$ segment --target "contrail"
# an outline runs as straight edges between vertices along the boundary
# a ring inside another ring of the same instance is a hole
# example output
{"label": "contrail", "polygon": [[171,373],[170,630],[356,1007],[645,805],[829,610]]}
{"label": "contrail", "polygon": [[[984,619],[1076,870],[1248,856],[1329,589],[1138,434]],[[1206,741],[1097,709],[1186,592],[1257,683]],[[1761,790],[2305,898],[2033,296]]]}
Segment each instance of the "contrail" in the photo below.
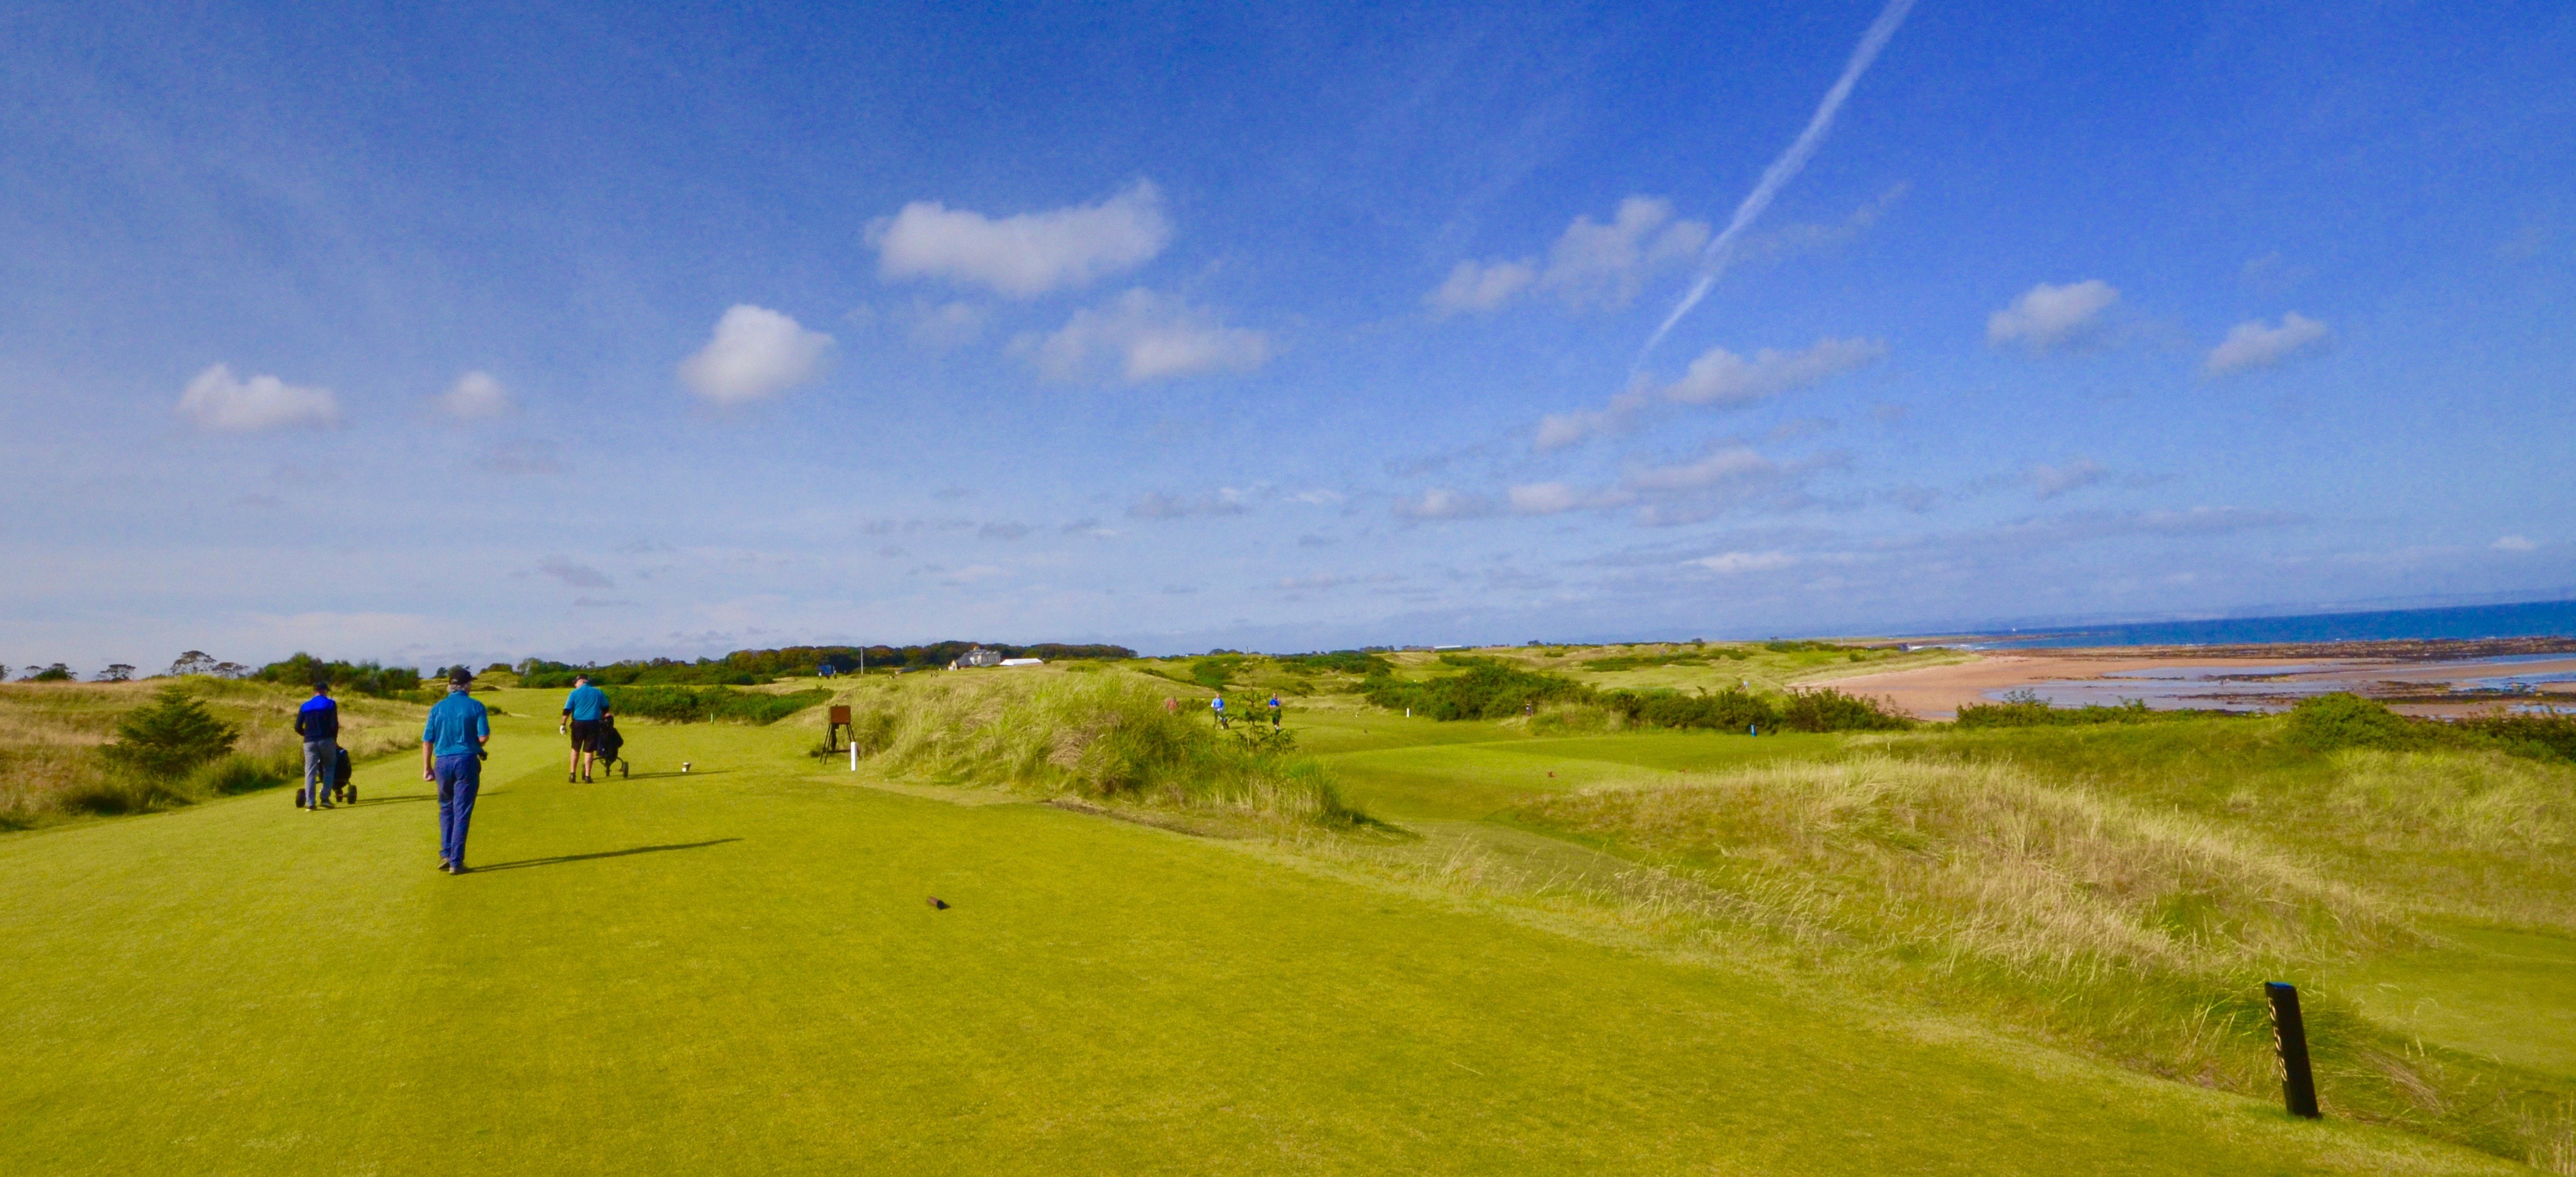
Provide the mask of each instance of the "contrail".
{"label": "contrail", "polygon": [[1738,236],[1758,218],[1781,188],[1803,168],[1829,131],[1839,109],[1860,78],[1909,13],[1915,0],[1891,0],[1868,28],[1837,81],[1825,95],[1808,124],[1790,147],[1767,168],[1756,187],[1740,204],[1726,228],[1704,248],[1701,277],[1640,350],[1638,369],[1664,336],[1705,296],[1727,267]]}

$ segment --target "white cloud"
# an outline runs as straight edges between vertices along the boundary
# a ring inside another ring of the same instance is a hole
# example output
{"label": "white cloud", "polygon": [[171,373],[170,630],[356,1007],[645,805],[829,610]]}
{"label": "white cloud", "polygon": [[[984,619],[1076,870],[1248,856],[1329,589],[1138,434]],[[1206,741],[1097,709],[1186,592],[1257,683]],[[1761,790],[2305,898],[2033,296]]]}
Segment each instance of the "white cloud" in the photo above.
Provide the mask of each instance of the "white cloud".
{"label": "white cloud", "polygon": [[1614,307],[1631,302],[1649,271],[1694,257],[1709,238],[1709,225],[1693,220],[1672,221],[1672,205],[1664,199],[1632,196],[1622,201],[1610,224],[1595,223],[1586,215],[1578,215],[1552,248],[1539,284],[1564,296],[1571,305],[1591,303]]}
{"label": "white cloud", "polygon": [[2286,313],[2279,326],[2269,326],[2259,319],[2241,323],[2232,328],[2225,339],[2208,354],[2203,365],[2204,376],[2214,377],[2276,364],[2299,352],[2321,344],[2330,338],[2331,332],[2324,324],[2294,312]]}
{"label": "white cloud", "polygon": [[1584,490],[1559,481],[1515,486],[1509,489],[1507,499],[1513,513],[1528,515],[1549,515],[1578,510],[1600,509],[1621,506],[1633,501],[1634,495],[1623,491]]}
{"label": "white cloud", "polygon": [[1666,399],[1687,404],[1740,404],[1789,391],[1882,359],[1888,350],[1882,341],[1861,339],[1824,339],[1807,349],[1790,353],[1763,348],[1749,361],[1722,348],[1713,348],[1690,363],[1682,378],[1663,390]]}
{"label": "white cloud", "polygon": [[1464,494],[1445,489],[1432,489],[1417,498],[1399,500],[1394,509],[1399,517],[1427,520],[1468,518],[1493,514],[1495,505],[1483,496]]}
{"label": "white cloud", "polygon": [[2491,546],[2494,550],[2512,553],[2526,553],[2536,550],[2539,545],[2526,537],[2517,534],[2500,537]]}
{"label": "white cloud", "polygon": [[1118,379],[1137,384],[1221,370],[1248,371],[1266,363],[1273,351],[1264,332],[1222,325],[1210,312],[1136,287],[1103,307],[1078,309],[1063,328],[1042,338],[1024,337],[1014,346],[1030,354],[1040,373],[1059,380],[1080,380],[1102,375],[1105,361],[1115,367]]}
{"label": "white cloud", "polygon": [[1797,563],[1795,557],[1781,551],[1755,552],[1733,551],[1687,561],[1686,564],[1724,575],[1777,570]]}
{"label": "white cloud", "polygon": [[714,402],[729,404],[759,399],[816,379],[825,371],[834,341],[830,335],[804,329],[796,320],[782,313],[745,303],[732,306],[718,321],[709,344],[679,365],[678,376],[692,391]]}
{"label": "white cloud", "polygon": [[1426,302],[1435,309],[1445,312],[1493,310],[1532,284],[1536,277],[1535,267],[1527,261],[1497,261],[1483,264],[1470,260],[1459,261],[1443,284],[1426,296]]}
{"label": "white cloud", "polygon": [[1582,410],[1544,416],[1537,429],[1534,441],[1535,447],[1543,452],[1575,444],[1593,437],[1626,433],[1634,427],[1637,416],[1651,403],[1651,396],[1644,388],[1633,387],[1614,396],[1605,408],[1598,410]]}
{"label": "white cloud", "polygon": [[1161,519],[1242,514],[1246,511],[1240,490],[1227,488],[1193,499],[1157,492],[1147,494],[1127,509],[1128,516],[1143,519]]}
{"label": "white cloud", "polygon": [[1159,254],[1172,236],[1157,187],[1142,179],[1098,203],[995,218],[926,201],[914,202],[869,228],[869,242],[880,250],[880,275],[886,278],[936,278],[986,286],[1010,297],[1028,298],[1058,290],[1084,286],[1103,277],[1131,270]]}
{"label": "white cloud", "polygon": [[2095,326],[2101,313],[2119,300],[2119,291],[2101,280],[2093,279],[2062,286],[2039,283],[2020,296],[2010,307],[1991,313],[1986,334],[1989,344],[2000,345],[2019,342],[2038,353],[2088,333]]}
{"label": "white cloud", "polygon": [[1344,501],[1345,496],[1339,492],[1327,489],[1313,489],[1289,496],[1295,501],[1314,506],[1330,506],[1337,505]]}
{"label": "white cloud", "polygon": [[1596,222],[1587,214],[1578,214],[1551,247],[1543,268],[1537,258],[1457,263],[1441,286],[1426,295],[1426,303],[1443,312],[1492,311],[1528,289],[1556,292],[1571,306],[1619,307],[1634,299],[1646,277],[1660,269],[1689,261],[1709,239],[1710,226],[1695,220],[1675,220],[1669,200],[1632,195],[1622,201],[1609,223]]}
{"label": "white cloud", "polygon": [[441,411],[459,420],[471,420],[491,417],[510,412],[516,406],[506,387],[487,373],[476,370],[467,372],[446,391],[433,399]]}
{"label": "white cloud", "polygon": [[1626,433],[1636,427],[1639,417],[1658,399],[1678,404],[1735,406],[1800,388],[1883,359],[1888,349],[1882,340],[1827,338],[1806,349],[1789,352],[1761,348],[1750,361],[1723,348],[1712,348],[1693,361],[1675,383],[1654,389],[1641,380],[1616,396],[1602,409],[1548,415],[1541,420],[1533,441],[1540,451],[1557,449],[1595,437]]}
{"label": "white cloud", "polygon": [[1723,485],[1770,478],[1780,473],[1780,466],[1749,448],[1738,447],[1718,451],[1696,461],[1668,466],[1642,468],[1631,472],[1627,479],[1628,485],[1641,490],[1671,493],[1700,491]]}
{"label": "white cloud", "polygon": [[2028,472],[2028,480],[2036,497],[2045,500],[2101,482],[2109,477],[2109,471],[2089,459],[2075,458],[2060,466],[2036,465]]}
{"label": "white cloud", "polygon": [[177,412],[203,430],[242,433],[289,427],[333,427],[341,421],[336,395],[329,389],[289,385],[270,375],[255,376],[246,381],[236,378],[226,363],[216,363],[198,374],[186,387],[177,405]]}

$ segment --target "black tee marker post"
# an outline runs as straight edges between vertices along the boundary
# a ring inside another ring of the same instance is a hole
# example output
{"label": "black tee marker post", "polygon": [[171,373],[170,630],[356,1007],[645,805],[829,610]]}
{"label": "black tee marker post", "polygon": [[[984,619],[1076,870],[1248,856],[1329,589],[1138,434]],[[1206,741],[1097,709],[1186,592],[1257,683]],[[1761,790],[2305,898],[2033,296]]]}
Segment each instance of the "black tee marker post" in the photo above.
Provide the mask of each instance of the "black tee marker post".
{"label": "black tee marker post", "polygon": [[2320,1118],[2297,989],[2293,984],[2267,981],[2264,987],[2272,1008],[2277,1049],[2282,1066],[2286,1111],[2295,1117]]}

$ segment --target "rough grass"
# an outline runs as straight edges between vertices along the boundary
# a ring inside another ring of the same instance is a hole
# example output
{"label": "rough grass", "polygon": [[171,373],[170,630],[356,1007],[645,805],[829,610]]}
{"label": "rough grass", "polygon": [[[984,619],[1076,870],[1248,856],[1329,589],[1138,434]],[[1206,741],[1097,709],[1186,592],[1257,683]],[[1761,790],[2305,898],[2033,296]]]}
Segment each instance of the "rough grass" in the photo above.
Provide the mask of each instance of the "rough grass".
{"label": "rough grass", "polygon": [[[1961,1008],[2152,1074],[2258,1095],[2277,1089],[2267,1022],[2255,990],[2262,979],[2297,979],[2438,942],[2423,916],[2569,929],[2568,852],[2576,771],[2495,752],[2304,751],[2239,720],[2202,725],[2249,738],[2185,757],[2158,725],[2073,739],[2044,730],[2023,755],[1927,756],[1904,736],[1873,741],[1855,757],[1614,784],[1528,801],[1514,816],[1529,828],[1592,845],[1637,865],[1565,891],[1685,942],[1766,949],[1778,967],[1945,1008]],[[2576,1083],[2461,1052],[2429,1047],[2369,1021],[2333,990],[2310,987],[2309,1014],[2329,1113],[2396,1124],[2567,1173],[2576,1132]],[[2107,742],[2132,752],[2120,777],[2064,772],[2066,762],[2099,764]],[[2192,762],[2206,777],[2155,771]]]}
{"label": "rough grass", "polygon": [[1274,823],[1342,828],[1366,822],[1365,816],[1349,805],[1321,762],[1219,731],[1193,707],[1166,708],[1164,690],[1132,674],[1024,674],[945,676],[853,691],[853,737],[862,753],[899,772],[1161,810],[1227,814]]}
{"label": "rough grass", "polygon": [[[243,733],[232,754],[186,773],[164,778],[114,770],[99,753],[121,716],[147,703],[170,679],[114,684],[0,684],[0,829],[24,829],[71,819],[169,810],[223,795],[291,782],[301,775],[301,747],[291,722],[308,691],[270,684],[194,677],[182,681],[188,693]],[[361,761],[416,746],[422,708],[394,701],[342,699],[341,744]]]}

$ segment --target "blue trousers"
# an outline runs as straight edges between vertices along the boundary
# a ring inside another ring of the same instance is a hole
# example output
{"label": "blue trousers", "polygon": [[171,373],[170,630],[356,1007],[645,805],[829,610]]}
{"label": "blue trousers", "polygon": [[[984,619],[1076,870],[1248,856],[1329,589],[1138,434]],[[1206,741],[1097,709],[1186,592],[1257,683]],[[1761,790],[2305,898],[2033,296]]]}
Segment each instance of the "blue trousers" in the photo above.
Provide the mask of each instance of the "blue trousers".
{"label": "blue trousers", "polygon": [[479,790],[481,761],[475,754],[440,756],[434,762],[441,841],[441,857],[454,864],[463,865],[466,839],[472,813]]}
{"label": "blue trousers", "polygon": [[334,739],[304,742],[304,771],[308,804],[317,806],[328,797],[336,785],[335,779],[337,747]]}

